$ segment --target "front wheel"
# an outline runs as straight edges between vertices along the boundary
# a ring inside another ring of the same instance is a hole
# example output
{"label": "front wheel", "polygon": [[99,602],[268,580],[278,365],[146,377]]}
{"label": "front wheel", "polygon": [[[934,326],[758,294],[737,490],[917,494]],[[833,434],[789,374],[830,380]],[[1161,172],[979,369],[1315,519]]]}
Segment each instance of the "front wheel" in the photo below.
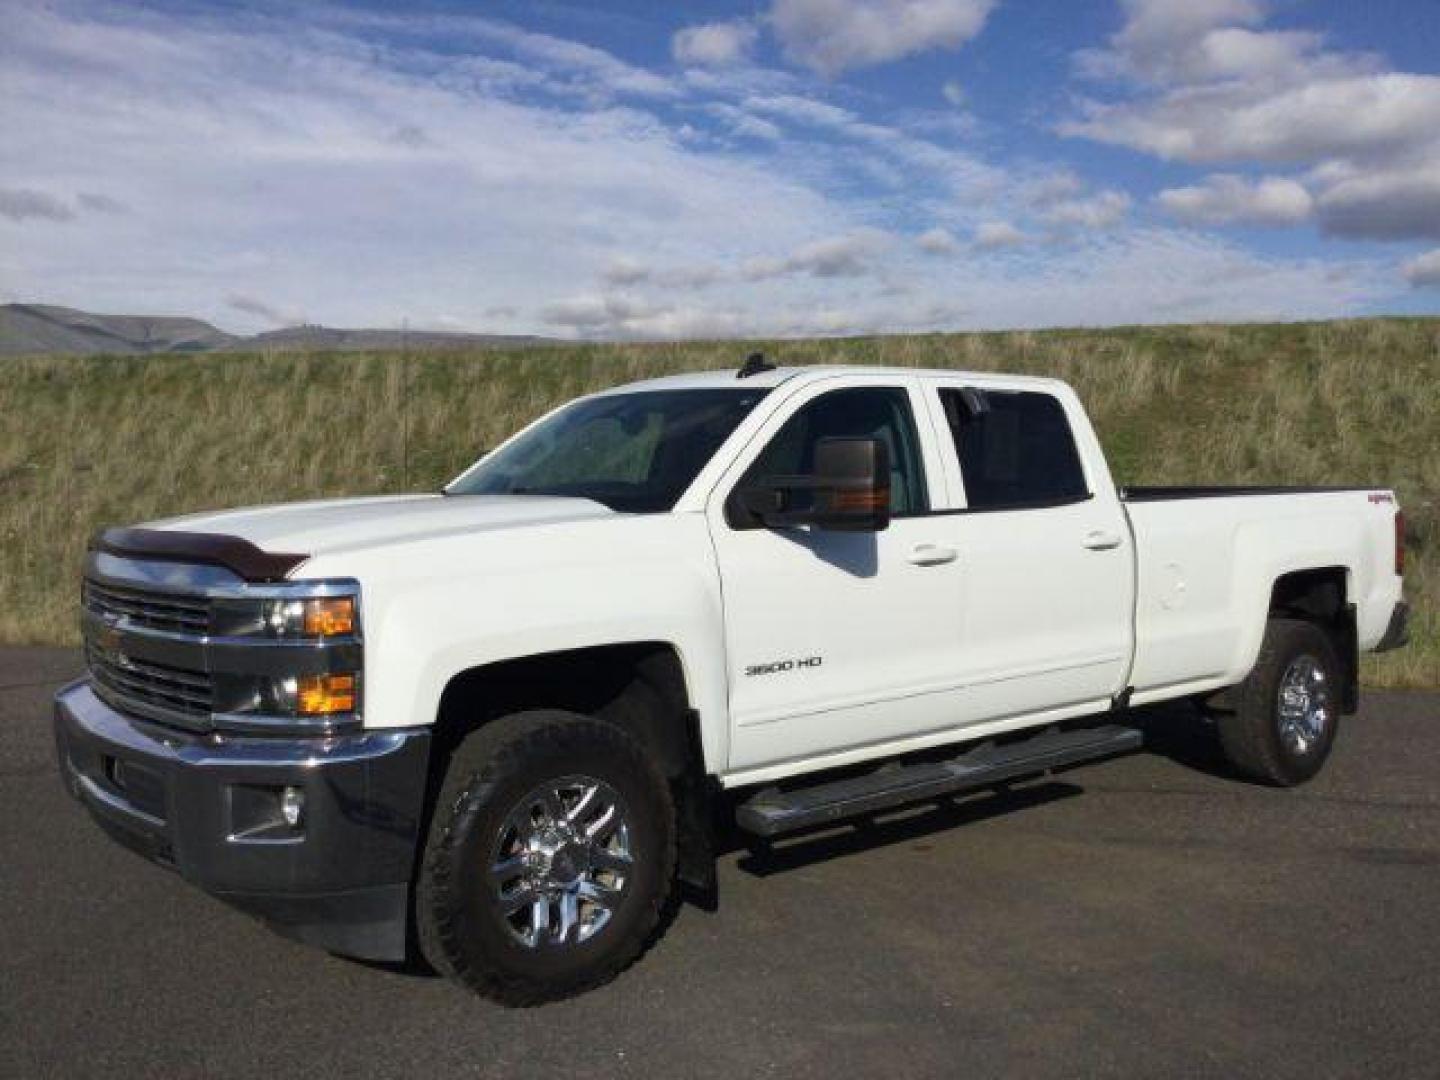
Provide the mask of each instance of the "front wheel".
{"label": "front wheel", "polygon": [[509,1005],[530,1005],[569,996],[605,982],[631,963],[654,936],[671,891],[675,862],[674,811],[667,782],[635,740],[615,726],[571,713],[548,710],[511,715],[492,722],[466,738],[452,756],[430,829],[416,893],[417,928],[423,953],[434,966],[479,994]]}
{"label": "front wheel", "polygon": [[1275,618],[1268,622],[1258,661],[1246,681],[1236,688],[1234,710],[1218,716],[1219,733],[1226,756],[1238,770],[1255,779],[1281,786],[1295,786],[1316,776],[1331,752],[1338,730],[1341,695],[1341,665],[1332,638],[1319,625],[1301,620]]}

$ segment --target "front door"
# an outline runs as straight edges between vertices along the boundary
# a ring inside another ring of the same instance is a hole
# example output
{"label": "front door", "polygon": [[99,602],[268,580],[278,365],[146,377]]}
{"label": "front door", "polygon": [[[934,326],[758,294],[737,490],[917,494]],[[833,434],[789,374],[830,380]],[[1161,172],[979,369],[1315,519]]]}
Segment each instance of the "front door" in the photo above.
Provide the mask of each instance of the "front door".
{"label": "front door", "polygon": [[[721,573],[733,724],[730,768],[739,771],[860,747],[952,726],[957,722],[952,673],[959,656],[961,580],[957,552],[937,541],[937,519],[926,514],[943,490],[933,435],[917,379],[849,376],[810,386],[773,417],[712,495],[708,511]],[[724,504],[735,489],[753,477],[811,474],[817,441],[834,436],[879,438],[887,444],[891,463],[892,521],[879,533],[830,532],[811,528],[736,527],[727,517]]]}

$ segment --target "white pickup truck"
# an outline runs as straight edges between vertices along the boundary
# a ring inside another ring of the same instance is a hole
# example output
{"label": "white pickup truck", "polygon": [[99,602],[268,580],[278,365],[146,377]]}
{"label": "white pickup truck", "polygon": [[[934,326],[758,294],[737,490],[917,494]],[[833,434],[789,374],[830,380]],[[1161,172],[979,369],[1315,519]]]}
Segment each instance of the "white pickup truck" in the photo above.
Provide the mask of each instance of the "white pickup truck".
{"label": "white pickup truck", "polygon": [[440,493],[294,504],[200,515],[100,533],[87,560],[82,615],[88,675],[57,694],[54,729],[67,785],[112,835],[290,935],[351,956],[399,961],[417,948],[432,965],[477,992],[511,1004],[538,1003],[600,984],[635,958],[660,927],[680,883],[713,890],[715,831],[736,827],[761,839],[1040,774],[1137,747],[1127,708],[1180,697],[1206,702],[1236,772],[1282,786],[1311,778],[1332,749],[1341,715],[1357,709],[1357,654],[1403,644],[1401,516],[1388,489],[1117,489],[1077,395],[1057,380],[954,372],[830,367],[776,369],[754,356],[741,370],[652,380],[586,397],[545,416],[480,460]]}

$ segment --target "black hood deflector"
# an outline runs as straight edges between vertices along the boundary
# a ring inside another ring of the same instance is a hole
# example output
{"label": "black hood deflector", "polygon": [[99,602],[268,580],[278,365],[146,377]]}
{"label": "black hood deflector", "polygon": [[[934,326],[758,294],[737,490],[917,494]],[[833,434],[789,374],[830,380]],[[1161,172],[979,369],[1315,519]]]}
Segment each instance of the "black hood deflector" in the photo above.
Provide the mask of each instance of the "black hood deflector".
{"label": "black hood deflector", "polygon": [[113,528],[102,531],[90,542],[92,550],[129,558],[213,565],[229,569],[247,581],[259,583],[284,581],[289,572],[309,558],[306,554],[269,553],[242,538],[231,535],[137,528]]}

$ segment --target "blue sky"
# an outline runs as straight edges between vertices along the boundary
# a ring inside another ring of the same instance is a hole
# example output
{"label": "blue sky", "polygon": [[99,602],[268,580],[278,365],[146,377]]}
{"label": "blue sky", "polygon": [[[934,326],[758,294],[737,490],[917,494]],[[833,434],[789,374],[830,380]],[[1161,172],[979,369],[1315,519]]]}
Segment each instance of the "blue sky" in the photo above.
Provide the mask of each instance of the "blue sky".
{"label": "blue sky", "polygon": [[457,328],[620,340],[1440,313],[1440,6],[1428,0],[778,0],[585,4],[546,0],[418,4],[0,3],[0,297],[118,312],[197,315],[245,332],[291,323]]}

